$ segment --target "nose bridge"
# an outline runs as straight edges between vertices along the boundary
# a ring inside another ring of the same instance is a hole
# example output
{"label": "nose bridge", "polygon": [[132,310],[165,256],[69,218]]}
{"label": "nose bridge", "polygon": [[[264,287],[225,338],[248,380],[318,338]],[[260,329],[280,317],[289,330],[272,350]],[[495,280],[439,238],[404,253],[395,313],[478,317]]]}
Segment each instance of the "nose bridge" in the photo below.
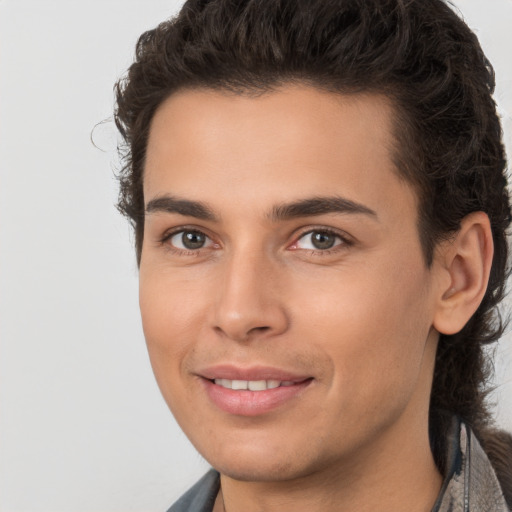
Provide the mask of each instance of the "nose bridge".
{"label": "nose bridge", "polygon": [[276,267],[276,262],[262,251],[247,246],[233,250],[224,262],[224,266],[221,278],[220,289],[215,305],[214,322],[214,328],[233,340],[242,341],[252,337],[265,335],[267,336],[279,333],[286,329],[287,323],[286,313],[279,294],[278,271]]}

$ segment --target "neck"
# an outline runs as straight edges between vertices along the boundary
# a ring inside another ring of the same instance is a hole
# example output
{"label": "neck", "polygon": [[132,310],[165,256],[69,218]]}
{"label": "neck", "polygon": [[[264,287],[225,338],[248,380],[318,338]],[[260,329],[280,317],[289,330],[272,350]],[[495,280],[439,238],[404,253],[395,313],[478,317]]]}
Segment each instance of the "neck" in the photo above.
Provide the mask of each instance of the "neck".
{"label": "neck", "polygon": [[427,421],[423,421],[425,427],[421,433],[415,429],[394,428],[385,433],[379,440],[358,453],[357,462],[344,462],[302,475],[292,481],[256,482],[238,481],[221,474],[221,490],[215,512],[272,512],[278,510],[282,512],[335,512],[356,510],[360,512],[380,511],[407,512],[424,512],[432,509],[441,487],[442,479],[435,465],[429,444]]}

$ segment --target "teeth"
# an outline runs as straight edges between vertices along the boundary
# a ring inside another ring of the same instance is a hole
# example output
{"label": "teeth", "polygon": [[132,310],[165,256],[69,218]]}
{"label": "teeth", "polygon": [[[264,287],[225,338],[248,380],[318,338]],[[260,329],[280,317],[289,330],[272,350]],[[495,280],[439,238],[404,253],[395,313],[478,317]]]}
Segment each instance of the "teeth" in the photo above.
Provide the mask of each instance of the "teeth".
{"label": "teeth", "polygon": [[239,380],[219,379],[215,379],[214,383],[227,389],[240,390],[261,391],[269,389],[273,389],[282,386],[291,386],[295,383],[292,381],[265,380],[253,381]]}
{"label": "teeth", "polygon": [[226,379],[217,379],[216,378],[215,383],[223,387],[232,389],[232,382]]}
{"label": "teeth", "polygon": [[248,381],[248,389],[252,391],[259,391],[266,390],[267,388],[267,384],[265,380],[260,380],[262,381]]}
{"label": "teeth", "polygon": [[238,380],[233,380],[231,386],[232,389],[235,390],[246,390],[248,387],[248,381]]}
{"label": "teeth", "polygon": [[280,381],[276,380],[268,380],[267,383],[267,389],[272,389],[276,388],[280,386]]}

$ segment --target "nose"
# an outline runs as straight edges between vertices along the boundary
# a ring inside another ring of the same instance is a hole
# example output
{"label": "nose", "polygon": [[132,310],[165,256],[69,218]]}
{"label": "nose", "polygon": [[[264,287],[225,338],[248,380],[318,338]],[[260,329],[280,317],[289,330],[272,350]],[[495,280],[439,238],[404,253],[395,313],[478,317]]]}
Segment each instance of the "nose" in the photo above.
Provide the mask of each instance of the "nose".
{"label": "nose", "polygon": [[232,256],[229,261],[225,261],[218,295],[215,302],[213,323],[214,329],[218,333],[230,339],[241,342],[259,338],[269,338],[283,333],[287,328],[289,323],[281,290],[281,282],[279,269],[262,255],[249,255],[242,253]]}

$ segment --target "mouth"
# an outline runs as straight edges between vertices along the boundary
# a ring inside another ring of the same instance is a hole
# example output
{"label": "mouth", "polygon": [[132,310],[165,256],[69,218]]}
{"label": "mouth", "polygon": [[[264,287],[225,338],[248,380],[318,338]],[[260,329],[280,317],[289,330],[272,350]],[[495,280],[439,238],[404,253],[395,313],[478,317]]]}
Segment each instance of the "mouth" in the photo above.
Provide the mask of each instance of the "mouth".
{"label": "mouth", "polygon": [[226,389],[236,390],[263,391],[280,387],[289,387],[297,384],[293,381],[287,380],[286,381],[272,380],[241,380],[219,379],[215,379],[211,382]]}
{"label": "mouth", "polygon": [[210,402],[217,408],[229,414],[239,416],[254,416],[263,415],[275,410],[291,405],[298,402],[314,381],[313,377],[300,376],[284,371],[268,368],[241,369],[230,366],[219,366],[201,372],[199,376]]}

